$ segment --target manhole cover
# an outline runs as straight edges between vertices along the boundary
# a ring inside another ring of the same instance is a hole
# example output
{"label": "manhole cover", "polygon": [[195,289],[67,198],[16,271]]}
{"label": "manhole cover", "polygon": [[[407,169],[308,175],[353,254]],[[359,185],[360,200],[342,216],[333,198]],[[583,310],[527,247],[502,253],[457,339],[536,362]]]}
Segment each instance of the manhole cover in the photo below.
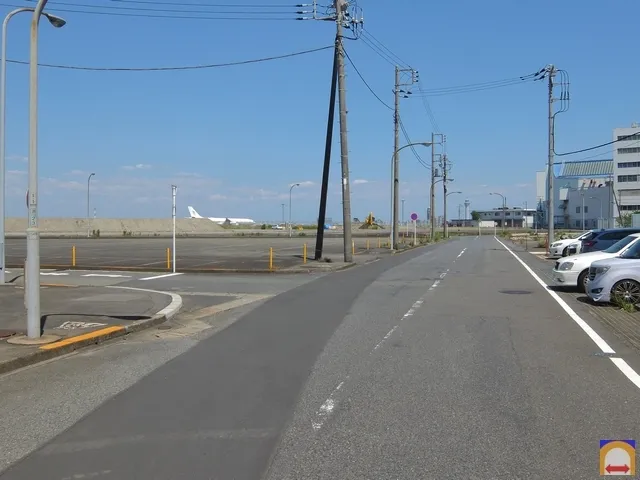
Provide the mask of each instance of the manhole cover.
{"label": "manhole cover", "polygon": [[501,290],[500,293],[506,294],[517,295],[529,294],[533,293],[531,291],[523,290]]}
{"label": "manhole cover", "polygon": [[597,352],[593,354],[595,356],[613,358],[613,357],[617,357],[619,356],[615,353],[603,352]]}
{"label": "manhole cover", "polygon": [[167,330],[172,328],[172,326],[170,325],[161,325],[156,328],[159,330]]}
{"label": "manhole cover", "polygon": [[12,336],[19,332],[11,330],[6,330],[0,329],[0,338],[7,338]]}

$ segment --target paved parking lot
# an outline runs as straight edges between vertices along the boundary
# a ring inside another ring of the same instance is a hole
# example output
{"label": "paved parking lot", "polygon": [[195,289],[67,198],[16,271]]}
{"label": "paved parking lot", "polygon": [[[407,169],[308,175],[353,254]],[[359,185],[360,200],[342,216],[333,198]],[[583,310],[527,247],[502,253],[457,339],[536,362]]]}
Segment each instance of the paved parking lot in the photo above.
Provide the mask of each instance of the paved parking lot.
{"label": "paved parking lot", "polygon": [[[315,250],[315,238],[303,237],[279,238],[233,237],[204,239],[190,238],[178,238],[176,242],[176,265],[178,271],[201,270],[206,271],[227,270],[267,270],[270,265],[270,249],[272,249],[272,264],[275,269],[282,269],[302,264],[304,244],[307,244],[307,258],[312,258]],[[135,238],[121,239],[41,239],[40,247],[42,268],[88,268],[123,269],[132,268],[153,271],[168,271],[170,255],[171,239],[162,238],[139,239]],[[26,241],[22,239],[8,239],[6,250],[8,268],[17,268],[24,265],[26,254]],[[382,246],[382,240],[374,239],[354,238],[355,253],[373,252]],[[337,259],[342,254],[343,242],[342,238],[326,238],[324,244],[324,255]]]}
{"label": "paved parking lot", "polygon": [[577,288],[555,286],[552,274],[552,270],[558,258],[550,259],[539,248],[532,252],[526,252],[522,246],[510,243],[510,247],[514,249],[527,264],[537,273],[540,278],[576,311],[586,318],[596,319],[603,327],[612,331],[630,347],[640,350],[640,312],[628,312],[616,306],[609,304],[596,304],[590,301],[586,294],[577,292]]}

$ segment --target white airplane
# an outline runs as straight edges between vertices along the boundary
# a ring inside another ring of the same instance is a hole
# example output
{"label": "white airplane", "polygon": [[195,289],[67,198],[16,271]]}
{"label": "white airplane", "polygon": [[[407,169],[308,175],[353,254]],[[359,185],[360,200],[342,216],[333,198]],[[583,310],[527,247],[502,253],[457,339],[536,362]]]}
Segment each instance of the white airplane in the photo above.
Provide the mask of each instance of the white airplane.
{"label": "white airplane", "polygon": [[196,219],[202,219],[206,218],[209,220],[219,224],[225,224],[225,223],[233,225],[246,224],[255,224],[254,220],[247,218],[239,218],[217,217],[203,217],[191,206],[187,206],[190,214],[189,218]]}

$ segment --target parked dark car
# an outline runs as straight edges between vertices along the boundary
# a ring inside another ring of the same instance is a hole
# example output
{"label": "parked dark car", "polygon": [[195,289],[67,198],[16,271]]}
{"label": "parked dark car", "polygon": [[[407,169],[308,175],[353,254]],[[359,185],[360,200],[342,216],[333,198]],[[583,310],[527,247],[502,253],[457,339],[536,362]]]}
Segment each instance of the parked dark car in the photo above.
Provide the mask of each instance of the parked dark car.
{"label": "parked dark car", "polygon": [[607,229],[598,231],[594,231],[589,235],[581,240],[581,246],[580,253],[585,253],[604,250],[605,249],[622,239],[631,234],[640,232],[640,228],[617,228],[615,229]]}

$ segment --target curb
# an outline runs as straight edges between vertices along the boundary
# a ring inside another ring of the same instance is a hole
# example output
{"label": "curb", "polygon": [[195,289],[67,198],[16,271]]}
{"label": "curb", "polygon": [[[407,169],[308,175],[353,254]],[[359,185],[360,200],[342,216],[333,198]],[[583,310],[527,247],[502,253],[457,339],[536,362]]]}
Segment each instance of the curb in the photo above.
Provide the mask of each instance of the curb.
{"label": "curb", "polygon": [[107,286],[103,288],[115,288],[157,293],[171,296],[172,300],[169,305],[148,319],[125,326],[112,326],[45,345],[41,346],[33,353],[0,363],[0,375],[28,366],[43,362],[67,354],[84,347],[99,344],[109,340],[144,330],[163,323],[176,315],[182,306],[182,297],[173,293],[139,288],[112,286]]}

